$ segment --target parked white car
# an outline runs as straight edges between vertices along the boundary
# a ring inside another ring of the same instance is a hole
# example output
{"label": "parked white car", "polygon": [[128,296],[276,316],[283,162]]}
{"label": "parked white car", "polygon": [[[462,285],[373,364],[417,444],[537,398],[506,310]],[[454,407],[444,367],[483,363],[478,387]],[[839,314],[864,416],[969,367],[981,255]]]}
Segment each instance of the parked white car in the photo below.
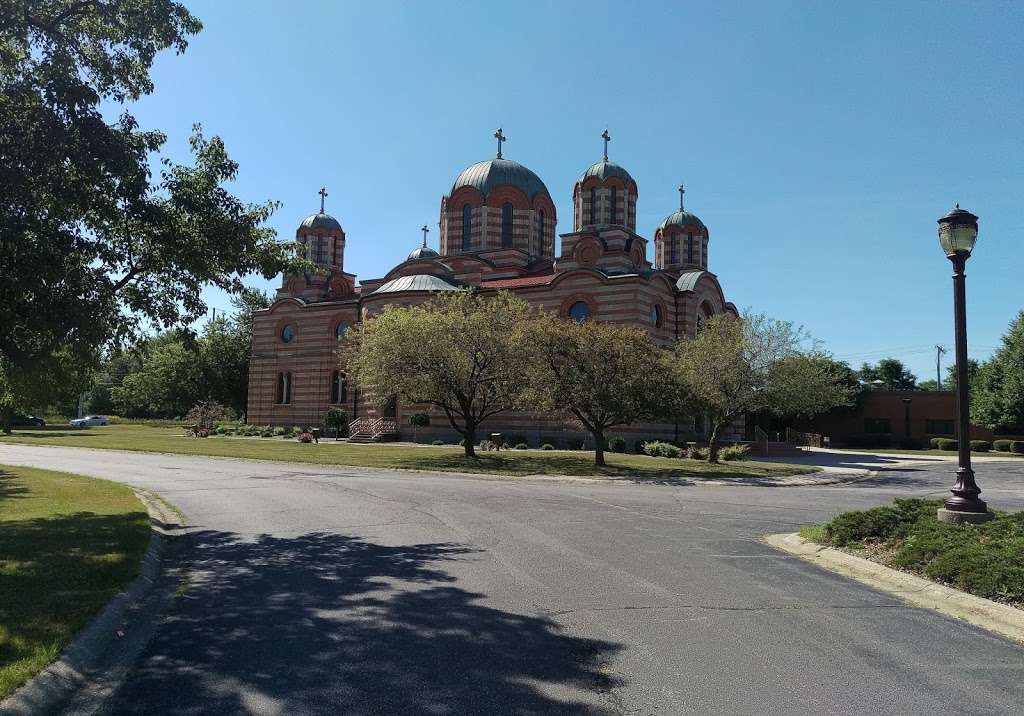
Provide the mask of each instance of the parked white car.
{"label": "parked white car", "polygon": [[77,428],[82,428],[96,426],[104,426],[109,425],[109,421],[106,417],[94,415],[91,415],[76,419],[70,421],[70,426]]}

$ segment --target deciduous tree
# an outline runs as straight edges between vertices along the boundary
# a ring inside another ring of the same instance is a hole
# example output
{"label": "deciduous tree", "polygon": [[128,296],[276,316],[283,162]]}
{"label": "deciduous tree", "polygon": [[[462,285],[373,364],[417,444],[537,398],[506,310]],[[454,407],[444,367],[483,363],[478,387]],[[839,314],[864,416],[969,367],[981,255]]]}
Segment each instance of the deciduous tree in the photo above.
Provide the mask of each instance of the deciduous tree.
{"label": "deciduous tree", "polygon": [[365,322],[359,331],[352,331],[346,340],[342,358],[343,366],[359,385],[383,406],[393,397],[408,403],[433,405],[443,412],[454,429],[464,437],[465,455],[474,458],[478,427],[488,418],[511,409],[520,401],[525,385],[527,366],[524,338],[532,311],[525,302],[504,291],[488,299],[469,291],[458,291],[440,295],[425,304],[411,307],[389,306],[379,315]]}
{"label": "deciduous tree", "polygon": [[660,368],[664,357],[645,331],[636,328],[592,321],[577,322],[546,314],[536,318],[532,324],[528,344],[531,349],[530,386],[531,406],[569,417],[594,437],[596,466],[605,466],[606,433],[612,427],[628,425],[642,419],[653,417],[659,406],[658,394],[666,386]]}
{"label": "deciduous tree", "polygon": [[734,420],[746,413],[768,411],[778,414],[811,415],[848,403],[852,393],[847,378],[830,357],[806,344],[808,336],[790,323],[773,320],[761,315],[748,315],[741,319],[725,314],[711,318],[697,337],[681,340],[676,346],[673,363],[676,379],[703,407],[710,419],[709,460],[717,463],[720,436]]}

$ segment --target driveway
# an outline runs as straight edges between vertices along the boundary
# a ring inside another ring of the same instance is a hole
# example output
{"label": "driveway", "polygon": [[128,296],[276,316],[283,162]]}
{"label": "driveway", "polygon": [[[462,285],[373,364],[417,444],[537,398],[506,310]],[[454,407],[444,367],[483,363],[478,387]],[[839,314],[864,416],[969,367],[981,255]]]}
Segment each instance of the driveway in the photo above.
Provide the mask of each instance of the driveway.
{"label": "driveway", "polygon": [[[909,495],[941,496],[952,479],[949,463],[897,464],[871,479],[846,485],[782,488],[565,483],[407,474],[192,457],[8,445],[0,447],[0,463],[26,464],[101,476],[157,491],[184,511],[189,534],[174,539],[169,556],[188,576],[106,713],[212,714],[701,713],[741,714],[1018,713],[1024,700],[1024,648],[974,627],[922,610],[774,551],[757,540],[764,533],[790,531],[847,509],[868,507]],[[1024,509],[1024,465],[987,462],[976,465],[984,496],[995,508]]]}

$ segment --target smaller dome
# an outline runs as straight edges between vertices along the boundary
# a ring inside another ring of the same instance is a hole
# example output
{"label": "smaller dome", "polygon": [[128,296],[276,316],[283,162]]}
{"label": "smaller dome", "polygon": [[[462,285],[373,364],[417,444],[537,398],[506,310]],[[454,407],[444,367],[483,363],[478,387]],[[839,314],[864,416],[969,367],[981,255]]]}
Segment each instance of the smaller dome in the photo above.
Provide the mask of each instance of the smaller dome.
{"label": "smaller dome", "polygon": [[636,182],[625,168],[612,161],[606,159],[594,164],[585,171],[578,181],[581,183],[587,179],[593,177],[604,180],[611,177],[618,177],[628,184],[631,182],[635,184]]}
{"label": "smaller dome", "polygon": [[341,226],[337,219],[326,213],[321,212],[316,214],[308,216],[300,225],[299,230],[306,229],[323,229],[329,231],[336,230],[340,232],[343,231]]}
{"label": "smaller dome", "polygon": [[456,291],[460,288],[438,277],[427,274],[418,274],[420,275],[401,276],[391,280],[379,287],[373,294],[390,293],[408,291],[426,291],[430,292],[445,291]]}
{"label": "smaller dome", "polygon": [[438,252],[431,248],[426,246],[420,246],[408,254],[407,260],[429,259],[439,257]]}
{"label": "smaller dome", "polygon": [[694,214],[685,210],[680,209],[671,214],[659,225],[658,229],[663,230],[670,226],[688,227],[689,226],[697,226],[707,231],[706,225]]}

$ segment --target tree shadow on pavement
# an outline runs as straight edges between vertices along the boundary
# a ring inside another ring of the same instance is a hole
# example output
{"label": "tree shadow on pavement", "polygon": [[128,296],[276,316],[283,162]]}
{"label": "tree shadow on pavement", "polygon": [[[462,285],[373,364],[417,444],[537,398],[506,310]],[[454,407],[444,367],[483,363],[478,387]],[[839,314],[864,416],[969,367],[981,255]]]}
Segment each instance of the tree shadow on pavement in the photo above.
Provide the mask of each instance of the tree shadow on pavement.
{"label": "tree shadow on pavement", "polygon": [[607,713],[601,694],[619,685],[605,673],[605,666],[621,646],[605,641],[569,636],[551,619],[515,613],[480,604],[485,595],[460,589],[441,565],[477,552],[452,543],[388,546],[345,535],[314,533],[288,538],[263,535],[249,541],[231,533],[206,531],[183,537],[172,548],[189,562],[189,581],[107,712],[178,714],[215,713],[540,713]]}

